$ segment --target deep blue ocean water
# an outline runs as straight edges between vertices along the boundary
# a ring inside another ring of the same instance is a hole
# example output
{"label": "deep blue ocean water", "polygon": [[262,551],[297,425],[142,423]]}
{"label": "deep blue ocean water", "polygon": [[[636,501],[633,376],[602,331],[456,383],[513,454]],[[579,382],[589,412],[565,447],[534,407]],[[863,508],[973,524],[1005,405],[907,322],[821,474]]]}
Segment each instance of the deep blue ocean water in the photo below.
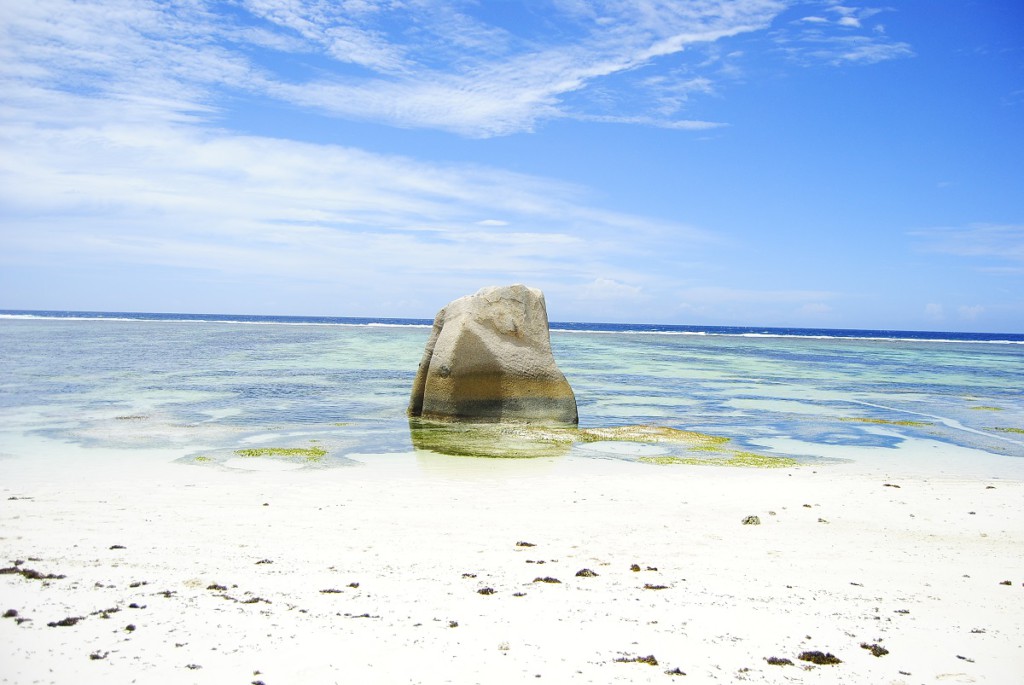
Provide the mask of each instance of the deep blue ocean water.
{"label": "deep blue ocean water", "polygon": [[[263,446],[322,446],[330,453],[326,463],[348,463],[363,454],[409,453],[413,447],[405,411],[413,378],[429,332],[430,320],[273,316],[13,311],[0,311],[0,456],[25,457],[25,438],[94,449],[175,449],[187,463],[206,455],[212,464],[239,449]],[[948,445],[956,453],[1024,457],[1024,335],[574,323],[552,323],[554,356],[577,394],[581,428],[652,424],[728,437],[734,448],[808,461],[904,454],[906,449]],[[610,456],[574,447],[581,456]]]}
{"label": "deep blue ocean water", "polygon": [[[1024,343],[1024,334],[856,329],[762,327],[617,323],[551,322],[551,330],[589,332],[651,333],[708,335],[825,338],[855,338],[859,339],[969,342]],[[374,326],[430,326],[432,319],[336,317],[169,313],[0,310],[0,317],[23,317],[40,318],[202,322],[304,324]]]}

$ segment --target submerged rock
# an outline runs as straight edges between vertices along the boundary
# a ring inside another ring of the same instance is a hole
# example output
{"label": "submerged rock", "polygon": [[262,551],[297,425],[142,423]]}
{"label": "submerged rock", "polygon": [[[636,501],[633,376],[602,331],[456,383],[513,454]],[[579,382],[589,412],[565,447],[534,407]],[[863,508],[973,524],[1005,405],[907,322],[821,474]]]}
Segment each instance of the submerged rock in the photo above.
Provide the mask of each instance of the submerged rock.
{"label": "submerged rock", "polygon": [[413,385],[409,408],[409,416],[438,419],[493,422],[509,420],[577,424],[578,416],[574,393],[552,356],[545,300],[540,290],[520,285],[484,288],[472,295],[457,299],[438,312]]}

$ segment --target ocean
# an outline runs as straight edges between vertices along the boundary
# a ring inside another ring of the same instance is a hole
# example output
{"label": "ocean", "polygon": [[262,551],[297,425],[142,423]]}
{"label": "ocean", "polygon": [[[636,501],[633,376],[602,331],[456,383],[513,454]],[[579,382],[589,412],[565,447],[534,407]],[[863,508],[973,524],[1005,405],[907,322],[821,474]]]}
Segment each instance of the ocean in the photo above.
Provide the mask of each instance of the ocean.
{"label": "ocean", "polygon": [[[24,311],[0,310],[0,422],[0,458],[29,459],[39,452],[73,448],[77,459],[112,450],[171,458],[187,466],[227,469],[308,469],[356,466],[390,455],[410,455],[421,444],[405,413],[412,381],[429,332],[430,320],[271,316]],[[822,464],[863,460],[892,461],[934,453],[957,459],[1024,457],[1024,335],[576,323],[551,323],[554,356],[576,393],[582,430],[654,426],[713,437],[728,445],[727,452],[708,452],[706,444],[667,445],[655,438],[620,444],[595,439],[565,442],[556,456],[630,460],[645,468],[672,463],[746,463],[735,455],[755,455],[784,463]]]}

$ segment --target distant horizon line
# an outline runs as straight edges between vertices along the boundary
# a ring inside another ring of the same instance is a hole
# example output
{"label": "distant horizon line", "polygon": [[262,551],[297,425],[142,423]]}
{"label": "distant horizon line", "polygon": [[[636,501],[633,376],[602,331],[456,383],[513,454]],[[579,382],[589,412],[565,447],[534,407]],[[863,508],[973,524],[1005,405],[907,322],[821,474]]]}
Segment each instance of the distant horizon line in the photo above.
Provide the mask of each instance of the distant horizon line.
{"label": "distant horizon line", "polygon": [[[860,339],[871,337],[862,334],[888,334],[879,339],[894,339],[893,334],[913,334],[912,340],[925,340],[944,341],[944,338],[924,338],[919,336],[937,335],[1003,337],[1013,338],[1012,342],[1024,342],[1024,334],[1001,331],[952,331],[936,329],[911,329],[764,325],[702,324],[596,321],[559,321],[550,320],[549,324],[554,330],[586,332],[581,326],[599,326],[593,332],[624,332],[608,327],[635,327],[635,333],[647,329],[651,332],[676,332],[698,334],[704,330],[726,333],[755,335],[759,332],[772,333],[803,331],[808,332],[831,332],[860,335],[825,336]],[[277,314],[261,314],[108,310],[41,309],[0,309],[0,317],[9,318],[20,316],[61,319],[81,315],[85,318],[101,320],[120,316],[137,318],[145,316],[162,317],[214,317],[211,323],[246,323],[243,319],[277,320],[288,319],[295,323],[340,322],[360,320],[366,322],[400,322],[412,325],[431,325],[434,317],[354,316]],[[953,342],[971,342],[970,338],[949,339]],[[193,319],[199,323],[207,319]],[[981,340],[989,343],[999,340]],[[168,319],[183,321],[190,319]],[[811,337],[806,334],[797,337]]]}

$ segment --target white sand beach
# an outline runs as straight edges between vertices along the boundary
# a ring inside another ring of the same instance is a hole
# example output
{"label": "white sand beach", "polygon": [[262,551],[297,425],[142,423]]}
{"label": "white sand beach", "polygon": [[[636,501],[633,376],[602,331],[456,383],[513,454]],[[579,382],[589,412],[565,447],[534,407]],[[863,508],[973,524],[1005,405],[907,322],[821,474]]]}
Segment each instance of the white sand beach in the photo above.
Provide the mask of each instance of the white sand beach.
{"label": "white sand beach", "polygon": [[[0,459],[0,597],[0,683],[522,683],[527,682],[1012,683],[1024,672],[1024,479],[1014,459],[979,454],[970,470],[891,470],[879,457],[855,463],[772,469],[640,464],[591,459],[481,460],[423,454],[357,456],[366,466],[278,473],[184,466],[128,450],[91,451],[89,460]],[[842,663],[819,665],[798,658],[811,651],[834,655]]]}

